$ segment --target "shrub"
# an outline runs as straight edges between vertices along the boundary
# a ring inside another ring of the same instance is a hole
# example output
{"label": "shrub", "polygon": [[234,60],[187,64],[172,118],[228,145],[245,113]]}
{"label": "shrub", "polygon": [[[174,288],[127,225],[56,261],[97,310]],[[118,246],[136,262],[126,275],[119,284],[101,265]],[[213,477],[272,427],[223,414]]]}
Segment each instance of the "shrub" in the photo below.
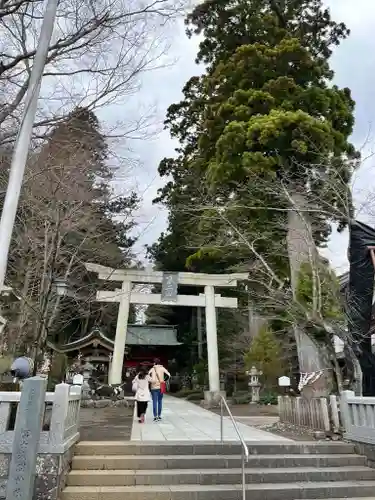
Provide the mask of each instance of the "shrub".
{"label": "shrub", "polygon": [[194,399],[194,396],[203,396],[203,394],[202,390],[198,389],[182,389],[174,394],[175,397],[187,399],[191,399],[191,397],[192,395]]}
{"label": "shrub", "polygon": [[198,379],[198,383],[200,386],[204,386],[206,382],[208,369],[207,361],[200,361],[200,362],[195,365],[194,365],[193,369],[196,373]]}
{"label": "shrub", "polygon": [[245,404],[249,404],[251,401],[251,395],[248,390],[247,392],[244,391],[240,391],[242,392],[236,392],[232,397],[232,404],[238,405]]}
{"label": "shrub", "polygon": [[278,396],[276,393],[272,392],[266,392],[268,393],[264,393],[260,398],[260,399],[259,403],[263,405],[277,405],[278,403]]}
{"label": "shrub", "polygon": [[245,364],[248,370],[253,366],[262,371],[263,374],[260,379],[262,385],[269,388],[276,385],[278,377],[283,373],[285,368],[282,353],[281,345],[271,329],[265,326],[260,331],[257,336],[253,340],[249,350],[244,357]]}
{"label": "shrub", "polygon": [[204,395],[203,391],[195,391],[197,392],[193,392],[185,398],[186,400],[191,401],[200,401],[204,399]]}

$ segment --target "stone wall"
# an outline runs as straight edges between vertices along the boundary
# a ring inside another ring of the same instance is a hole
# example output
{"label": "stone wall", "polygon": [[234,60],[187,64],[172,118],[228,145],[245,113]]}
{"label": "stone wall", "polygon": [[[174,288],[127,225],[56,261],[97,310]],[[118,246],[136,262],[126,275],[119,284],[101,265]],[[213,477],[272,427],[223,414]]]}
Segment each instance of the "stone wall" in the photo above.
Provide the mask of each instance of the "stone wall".
{"label": "stone wall", "polygon": [[[70,470],[73,456],[74,447],[72,447],[63,454],[52,454],[54,453],[39,454],[37,460],[36,473],[33,500],[58,500],[60,493],[65,486],[67,474]],[[11,454],[0,454],[0,500],[6,499],[6,485],[9,472],[9,467]]]}

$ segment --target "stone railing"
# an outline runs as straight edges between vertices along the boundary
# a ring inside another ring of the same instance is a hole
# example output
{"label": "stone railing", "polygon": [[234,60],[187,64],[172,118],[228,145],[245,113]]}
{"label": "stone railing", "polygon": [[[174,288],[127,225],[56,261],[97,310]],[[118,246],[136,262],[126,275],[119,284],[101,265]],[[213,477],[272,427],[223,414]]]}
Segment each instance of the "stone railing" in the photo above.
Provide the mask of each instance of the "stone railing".
{"label": "stone railing", "polygon": [[375,397],[365,397],[355,396],[354,392],[350,391],[343,391],[341,398],[341,408],[342,418],[345,430],[344,436],[346,439],[362,443],[374,445],[375,443]]}
{"label": "stone railing", "polygon": [[[81,393],[81,388],[76,386],[71,386],[67,384],[60,384],[56,386],[55,392],[47,392],[45,396],[45,411],[43,417],[39,441],[39,453],[63,453],[79,439],[79,417]],[[11,453],[14,436],[15,416],[17,412],[21,396],[21,392],[0,392],[0,453]]]}
{"label": "stone railing", "polygon": [[327,433],[334,432],[339,432],[341,427],[340,420],[340,413],[339,409],[340,403],[338,396],[331,395],[330,398],[313,398],[309,399],[301,397],[279,396],[278,403],[280,422],[306,428],[315,431]]}
{"label": "stone railing", "polygon": [[[16,498],[39,500],[47,498],[51,500],[57,500],[62,489],[72,460],[74,445],[79,439],[79,422],[81,387],[62,384],[57,385],[54,393],[46,392],[46,381],[39,376],[25,381],[22,392],[0,392],[0,497],[9,500]],[[17,496],[19,491],[29,491],[31,496]]]}

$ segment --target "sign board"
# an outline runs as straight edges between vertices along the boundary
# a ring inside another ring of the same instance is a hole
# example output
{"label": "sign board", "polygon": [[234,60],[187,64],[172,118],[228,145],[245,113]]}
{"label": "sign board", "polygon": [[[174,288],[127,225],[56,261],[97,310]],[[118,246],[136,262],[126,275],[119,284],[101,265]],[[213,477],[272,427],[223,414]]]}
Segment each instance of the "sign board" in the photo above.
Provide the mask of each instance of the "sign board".
{"label": "sign board", "polygon": [[178,273],[166,272],[163,275],[162,285],[161,298],[161,302],[172,302],[177,303],[178,287]]}
{"label": "sign board", "polygon": [[281,387],[290,387],[291,383],[290,382],[290,378],[286,376],[283,376],[278,379],[278,385]]}
{"label": "sign board", "polygon": [[78,385],[76,386],[83,385],[84,379],[83,375],[81,374],[75,374],[72,381],[73,385]]}
{"label": "sign board", "polygon": [[70,385],[69,394],[72,395],[80,395],[82,391],[82,385],[72,385],[71,387]]}

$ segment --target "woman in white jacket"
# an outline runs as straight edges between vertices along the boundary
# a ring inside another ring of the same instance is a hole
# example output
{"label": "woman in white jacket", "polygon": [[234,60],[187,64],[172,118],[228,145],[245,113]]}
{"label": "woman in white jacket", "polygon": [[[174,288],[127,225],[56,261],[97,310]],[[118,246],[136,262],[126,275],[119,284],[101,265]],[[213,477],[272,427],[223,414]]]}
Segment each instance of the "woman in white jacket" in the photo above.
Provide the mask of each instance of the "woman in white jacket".
{"label": "woman in white jacket", "polygon": [[146,374],[144,370],[141,370],[135,378],[132,383],[132,388],[135,393],[135,397],[137,408],[137,418],[140,423],[144,423],[145,419],[145,415],[147,410],[148,402],[151,401],[151,395],[149,387],[150,381],[150,377]]}

